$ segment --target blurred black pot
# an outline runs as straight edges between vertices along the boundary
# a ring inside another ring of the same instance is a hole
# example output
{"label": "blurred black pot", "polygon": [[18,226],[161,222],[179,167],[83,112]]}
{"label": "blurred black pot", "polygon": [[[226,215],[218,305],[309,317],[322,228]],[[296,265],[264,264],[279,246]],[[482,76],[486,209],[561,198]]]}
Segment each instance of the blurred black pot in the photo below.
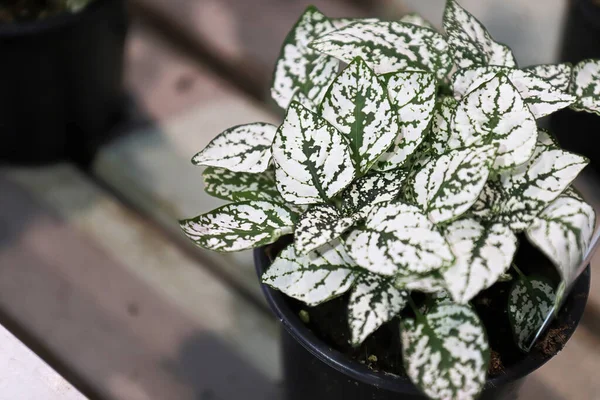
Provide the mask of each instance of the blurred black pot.
{"label": "blurred black pot", "polygon": [[[560,61],[574,64],[587,59],[600,59],[600,2],[596,0],[572,0],[567,2],[567,14],[564,26]],[[551,128],[563,148],[586,156],[592,160],[591,164],[598,173],[600,169],[600,116],[584,112],[576,112],[570,109],[565,109],[551,116]]]}
{"label": "blurred black pot", "polygon": [[99,144],[119,115],[123,101],[123,68],[124,46],[127,27],[125,0],[96,0],[81,12],[61,15],[33,22],[0,24],[0,53],[3,57],[0,66],[0,163],[38,164],[70,159],[80,163],[88,162]]}

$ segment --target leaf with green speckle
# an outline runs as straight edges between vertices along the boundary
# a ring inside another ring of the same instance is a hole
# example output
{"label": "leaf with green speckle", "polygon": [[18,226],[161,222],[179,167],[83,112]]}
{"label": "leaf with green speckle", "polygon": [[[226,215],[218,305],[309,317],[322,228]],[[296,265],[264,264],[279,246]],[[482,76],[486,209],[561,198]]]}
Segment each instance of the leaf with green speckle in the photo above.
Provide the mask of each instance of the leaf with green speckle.
{"label": "leaf with green speckle", "polygon": [[585,111],[598,114],[600,115],[600,60],[587,60],[579,63],[573,68],[573,72],[571,86],[571,91],[578,99],[572,108],[579,111]]}
{"label": "leaf with green speckle", "polygon": [[235,172],[221,168],[207,167],[203,173],[203,178],[205,186],[205,191],[212,196],[225,200],[236,202],[258,200],[263,200],[275,202],[284,203],[283,199],[276,188],[274,172],[270,169],[262,173],[251,173]]}
{"label": "leaf with green speckle", "polygon": [[303,255],[308,253],[331,241],[340,237],[343,233],[354,225],[355,221],[352,217],[344,217],[334,206],[325,204],[319,204],[308,209],[300,218],[294,230],[294,243],[298,254]]}
{"label": "leaf with green speckle", "polygon": [[436,30],[436,28],[430,22],[425,19],[420,15],[416,13],[410,13],[403,16],[398,20],[403,23],[407,23],[411,24],[425,28]]}
{"label": "leaf with green speckle", "polygon": [[429,141],[432,147],[439,156],[448,150],[448,145],[454,132],[452,130],[452,121],[454,117],[454,114],[458,101],[451,97],[444,97],[436,104],[431,122],[431,128],[429,137]]}
{"label": "leaf with green speckle", "polygon": [[524,68],[522,70],[531,73],[545,80],[558,89],[567,92],[569,89],[573,66],[569,63],[563,63],[559,64],[548,64],[536,65]]}

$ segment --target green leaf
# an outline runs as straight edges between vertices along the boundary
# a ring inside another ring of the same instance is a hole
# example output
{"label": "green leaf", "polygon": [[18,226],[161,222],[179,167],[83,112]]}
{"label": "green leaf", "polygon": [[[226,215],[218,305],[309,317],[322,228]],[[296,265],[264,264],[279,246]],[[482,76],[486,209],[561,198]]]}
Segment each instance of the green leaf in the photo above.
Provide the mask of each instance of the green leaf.
{"label": "green leaf", "polygon": [[400,167],[416,149],[422,141],[426,130],[432,117],[435,104],[437,86],[435,76],[427,72],[407,71],[383,75],[393,106],[398,116],[400,127],[400,133],[395,139],[394,145],[380,159],[377,166],[381,171]]}
{"label": "green leaf", "polygon": [[436,306],[425,316],[416,320],[406,318],[402,320],[401,332],[402,336],[404,364],[408,375],[412,382],[432,400],[448,400],[452,399],[471,400],[476,399],[484,386],[490,357],[490,352],[484,328],[476,313],[468,306],[444,303]]}
{"label": "green leaf", "polygon": [[593,208],[588,204],[572,189],[568,190],[552,202],[536,217],[526,232],[529,241],[540,249],[556,266],[567,286],[571,284],[576,277],[577,268],[582,261],[590,244],[595,225],[595,213]]}
{"label": "green leaf", "polygon": [[513,333],[514,338],[516,343],[521,350],[526,351],[535,332],[542,326],[544,321],[549,314],[555,299],[555,293],[553,287],[549,281],[542,277],[520,277],[513,285],[508,296],[508,317]]}
{"label": "green leaf", "polygon": [[371,334],[377,330],[380,326],[396,317],[404,308],[407,301],[408,293],[397,289],[393,285],[393,278],[384,277],[373,274],[366,273],[360,277],[350,296],[348,308],[348,322],[351,332],[351,343],[355,346],[359,345]]}
{"label": "green leaf", "polygon": [[304,255],[341,236],[347,230],[354,225],[355,221],[352,217],[345,217],[333,206],[324,204],[320,204],[312,207],[301,216],[296,226],[294,233],[294,241],[297,253]]}
{"label": "green leaf", "polygon": [[426,20],[420,15],[416,13],[410,13],[403,16],[399,19],[399,22],[412,24],[418,26],[429,29],[436,30],[436,28],[430,22]]}
{"label": "green leaf", "polygon": [[454,132],[452,130],[452,122],[455,110],[458,103],[453,97],[443,97],[436,105],[431,122],[431,128],[429,137],[429,141],[432,147],[439,156],[448,150],[448,145]]}
{"label": "green leaf", "polygon": [[441,234],[436,229],[431,221],[422,213],[418,207],[396,201],[377,205],[370,213],[364,225],[351,231],[346,241],[346,246],[351,257],[356,261],[358,265],[374,273],[388,276],[400,274],[405,276],[412,275],[421,276],[449,265],[453,262],[454,258],[448,245]]}
{"label": "green leaf", "polygon": [[443,25],[448,37],[449,44],[454,53],[455,61],[456,65],[460,68],[468,68],[479,65],[494,65],[512,67],[516,67],[516,62],[510,48],[502,44],[495,42],[482,24],[472,15],[464,9],[454,0],[448,0],[444,14]]}
{"label": "green leaf", "polygon": [[486,145],[454,150],[444,154],[438,158],[432,160],[415,175],[414,186],[415,200],[429,217],[431,221],[437,224],[458,217],[470,208],[478,198],[488,178],[491,165],[494,161],[497,151],[496,145]]}
{"label": "green leaf", "polygon": [[355,265],[346,253],[343,247],[338,241],[306,255],[300,255],[296,253],[293,244],[286,247],[278,256],[262,277],[263,283],[311,306],[315,306],[345,293],[351,288],[358,274]]}
{"label": "green leaf", "polygon": [[308,46],[313,40],[328,32],[335,30],[334,26],[331,21],[314,7],[309,6],[284,41],[274,72],[274,78],[271,93],[272,97],[281,108],[286,109],[294,96],[299,91],[314,103],[319,104],[329,85],[337,74],[339,62],[332,57],[322,55]]}
{"label": "green leaf", "polygon": [[564,63],[560,64],[550,64],[536,65],[524,68],[522,70],[531,73],[545,80],[558,89],[567,92],[569,89],[573,66],[569,63]]}
{"label": "green leaf", "polygon": [[294,204],[309,204],[320,203],[333,197],[351,183],[355,176],[355,171],[351,156],[350,149],[343,135],[323,118],[315,114],[298,103],[294,102],[290,106],[283,123],[277,132],[273,146],[273,156],[276,162],[276,172],[277,188],[285,200]]}
{"label": "green leaf", "polygon": [[574,67],[571,85],[571,92],[577,97],[577,101],[572,107],[579,111],[585,111],[598,114],[600,115],[600,60],[587,60],[581,62]]}
{"label": "green leaf", "polygon": [[193,164],[198,165],[211,166],[225,168],[237,172],[241,172],[256,173],[263,172],[268,168],[271,158],[271,147],[277,128],[273,125],[265,123],[253,123],[233,127],[223,132],[216,137],[207,145],[205,149],[195,155],[192,160]]}
{"label": "green leaf", "polygon": [[283,199],[276,188],[274,172],[271,170],[256,174],[252,173],[234,172],[226,169],[209,167],[203,172],[203,176],[205,187],[205,191],[212,196],[225,200],[235,202],[259,200],[264,200],[274,202],[284,203]]}
{"label": "green leaf", "polygon": [[374,73],[362,59],[358,58],[349,64],[333,82],[328,91],[321,106],[321,115],[347,137],[351,148],[355,165],[360,174],[365,173],[373,164],[391,145],[398,134],[398,120],[390,102],[385,88]]}
{"label": "green leaf", "polygon": [[342,210],[347,215],[351,215],[357,220],[364,219],[376,204],[390,201],[396,198],[400,192],[406,177],[406,171],[399,169],[389,171],[372,173],[356,180],[343,192],[342,199]]}
{"label": "green leaf", "polygon": [[382,74],[407,69],[418,69],[436,73],[439,80],[443,79],[447,74],[452,66],[452,62],[447,43],[442,35],[430,29],[419,27],[415,25],[397,22],[379,22],[375,23],[357,22],[341,29],[327,34],[312,42],[311,47],[321,52],[335,57],[349,64],[355,57],[362,57],[377,74]]}
{"label": "green leaf", "polygon": [[464,69],[457,72],[453,77],[453,89],[456,95],[461,97],[493,78],[499,73],[503,73],[515,87],[525,103],[535,118],[540,118],[551,114],[563,108],[570,106],[575,101],[575,97],[556,87],[546,80],[526,71],[504,67],[490,66],[483,66],[470,69]]}
{"label": "green leaf", "polygon": [[447,288],[456,303],[466,304],[478,293],[494,284],[509,268],[517,248],[517,238],[510,228],[500,223],[483,224],[472,218],[465,218],[454,222],[445,229],[445,236],[453,251],[457,261],[443,273]]}
{"label": "green leaf", "polygon": [[223,252],[239,251],[272,243],[282,236],[292,233],[296,215],[283,205],[266,201],[249,201],[239,203],[229,204],[197,217],[180,221],[180,225],[185,234],[199,246],[212,250]]}
{"label": "green leaf", "polygon": [[499,146],[496,160],[493,169],[507,169],[524,163],[532,156],[535,146],[537,135],[537,126],[534,118],[516,89],[505,75],[499,74],[469,93],[461,100],[456,109],[453,125],[454,135],[449,143],[449,148],[468,147],[479,142],[495,144]]}

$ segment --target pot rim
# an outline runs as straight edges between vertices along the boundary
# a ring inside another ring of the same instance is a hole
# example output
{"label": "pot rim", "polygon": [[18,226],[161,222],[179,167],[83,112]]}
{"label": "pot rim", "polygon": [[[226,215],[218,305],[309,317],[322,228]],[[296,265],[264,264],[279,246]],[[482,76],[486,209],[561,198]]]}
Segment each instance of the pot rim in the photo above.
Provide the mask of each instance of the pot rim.
{"label": "pot rim", "polygon": [[112,0],[93,0],[90,4],[80,11],[75,13],[64,13],[41,20],[16,23],[10,23],[0,24],[0,37],[26,37],[61,29],[66,26],[70,25],[82,18],[93,13],[103,5]]}
{"label": "pot rim", "polygon": [[[360,382],[397,393],[410,394],[422,394],[406,376],[398,376],[391,374],[375,373],[364,365],[348,358],[342,353],[328,345],[316,336],[300,319],[287,304],[286,297],[281,293],[261,283],[261,287],[269,305],[288,333],[315,357],[336,370]],[[492,378],[487,378],[485,388],[488,389],[521,379],[538,369],[555,356],[543,359],[529,355],[521,361],[507,369],[503,373]],[[589,293],[591,276],[590,265],[578,279],[565,304],[572,302],[576,294],[585,293],[585,298],[581,298],[582,305],[571,310],[571,320],[576,323],[569,324],[569,329],[565,334],[567,343],[576,329],[582,317]],[[260,281],[260,277],[270,262],[265,252],[265,247],[254,249],[254,258],[255,268]]]}

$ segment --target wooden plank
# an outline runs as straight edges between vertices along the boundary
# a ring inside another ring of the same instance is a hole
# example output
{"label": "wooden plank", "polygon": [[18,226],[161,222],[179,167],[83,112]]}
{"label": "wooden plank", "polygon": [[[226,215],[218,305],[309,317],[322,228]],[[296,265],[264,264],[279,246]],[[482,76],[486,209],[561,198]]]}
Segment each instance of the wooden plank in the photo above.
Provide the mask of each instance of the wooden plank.
{"label": "wooden plank", "polygon": [[52,400],[83,400],[87,398],[82,394],[27,347],[4,327],[0,325],[0,399],[8,399],[35,400],[41,399]]}
{"label": "wooden plank", "polygon": [[280,377],[276,324],[270,317],[220,281],[140,216],[129,211],[70,166],[40,170],[2,170],[0,177],[0,266],[0,309],[106,399],[140,400],[162,398],[193,399],[210,398],[233,399],[243,392],[253,399],[278,399],[276,384]]}

